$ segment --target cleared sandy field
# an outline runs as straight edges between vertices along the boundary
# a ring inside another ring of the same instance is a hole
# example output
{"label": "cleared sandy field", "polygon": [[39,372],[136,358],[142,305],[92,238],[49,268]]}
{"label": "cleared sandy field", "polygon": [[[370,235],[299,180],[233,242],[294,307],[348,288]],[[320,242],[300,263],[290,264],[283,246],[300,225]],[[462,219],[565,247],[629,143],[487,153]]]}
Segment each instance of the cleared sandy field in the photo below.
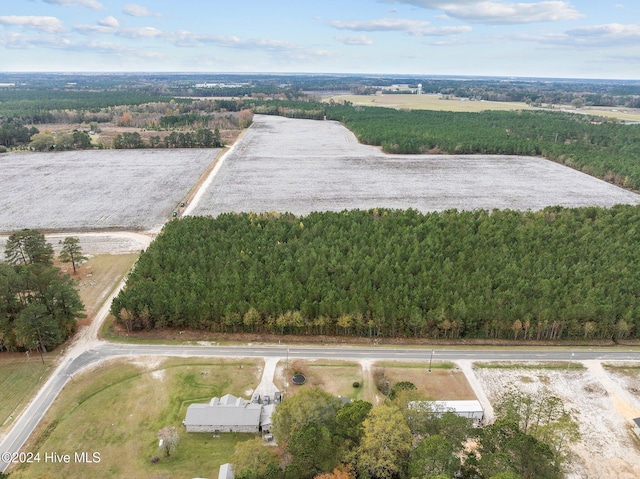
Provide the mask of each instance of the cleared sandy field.
{"label": "cleared sandy field", "polygon": [[537,210],[554,205],[570,207],[640,203],[640,196],[556,163],[539,158],[510,156],[386,155],[377,148],[359,144],[353,134],[337,122],[292,119],[256,115],[252,126],[229,155],[194,211],[196,215],[218,215],[225,212],[272,211],[289,212],[300,215],[316,211],[337,211],[380,207],[405,209],[410,207],[422,211],[493,209]]}
{"label": "cleared sandy field", "polygon": [[176,150],[106,150],[50,153],[13,153],[0,156],[0,183],[3,193],[0,197],[0,232],[8,232],[23,228],[34,228],[46,230],[69,230],[114,228],[147,230],[161,225],[190,190],[218,153],[219,149],[180,149]]}
{"label": "cleared sandy field", "polygon": [[640,476],[639,442],[632,432],[629,416],[638,415],[638,403],[631,398],[634,396],[616,387],[614,382],[620,381],[619,374],[606,371],[596,362],[585,361],[586,368],[547,369],[542,366],[538,369],[532,368],[477,368],[475,373],[491,402],[495,403],[503,393],[513,387],[531,394],[544,390],[562,399],[567,409],[571,411],[578,424],[581,436],[580,440],[570,447],[572,455],[566,476],[569,479],[598,478],[603,479],[632,479]]}

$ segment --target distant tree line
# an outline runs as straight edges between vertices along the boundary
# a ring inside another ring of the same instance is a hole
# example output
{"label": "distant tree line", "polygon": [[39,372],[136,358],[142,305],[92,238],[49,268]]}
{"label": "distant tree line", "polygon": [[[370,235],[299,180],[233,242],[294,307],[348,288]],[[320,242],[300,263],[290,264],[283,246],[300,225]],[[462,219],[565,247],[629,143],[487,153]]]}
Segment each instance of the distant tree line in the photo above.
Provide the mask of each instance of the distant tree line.
{"label": "distant tree line", "polygon": [[151,136],[148,143],[144,141],[141,135],[137,132],[128,132],[117,135],[113,141],[113,148],[118,149],[155,148],[219,148],[224,146],[218,129],[212,130],[205,128],[199,128],[192,132],[172,132],[162,138],[157,135]]}
{"label": "distant tree line", "polygon": [[640,267],[640,206],[617,206],[610,209],[551,207],[539,212],[489,211],[420,213],[416,211],[380,210],[314,213],[300,218],[292,215],[223,214],[216,218],[195,217],[172,221],[141,256],[124,289],[112,303],[111,312],[130,331],[163,328],[191,328],[222,332],[265,332],[283,334],[321,334],[376,337],[408,337],[441,339],[478,338],[531,340],[636,338],[640,332],[639,282],[637,272]]}
{"label": "distant tree line", "polygon": [[[74,332],[76,327],[76,319],[83,317],[82,311],[84,307],[80,299],[74,283],[70,276],[61,272],[59,268],[53,266],[54,253],[51,244],[47,243],[43,234],[35,230],[25,229],[11,234],[6,244],[5,255],[7,262],[0,262],[0,351],[35,350],[46,352],[58,346]],[[72,263],[75,271],[76,265],[84,259],[76,238],[67,238],[64,243],[61,260]]]}

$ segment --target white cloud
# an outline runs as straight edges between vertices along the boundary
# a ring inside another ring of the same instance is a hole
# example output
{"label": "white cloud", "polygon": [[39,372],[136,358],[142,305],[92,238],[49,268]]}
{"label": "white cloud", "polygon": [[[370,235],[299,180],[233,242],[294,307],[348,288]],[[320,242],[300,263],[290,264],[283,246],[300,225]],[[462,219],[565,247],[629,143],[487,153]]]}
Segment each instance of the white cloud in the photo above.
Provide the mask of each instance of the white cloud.
{"label": "white cloud", "polygon": [[95,10],[105,10],[105,7],[101,3],[96,0],[43,0],[45,3],[54,4],[65,6],[81,6],[89,8]]}
{"label": "white cloud", "polygon": [[572,20],[584,17],[584,15],[574,8],[569,2],[556,0],[527,3],[520,3],[506,2],[502,0],[386,0],[391,3],[404,3],[427,9],[441,10],[451,17],[479,24],[520,24],[555,21]]}
{"label": "white cloud", "polygon": [[162,16],[161,14],[153,12],[146,7],[135,4],[126,4],[122,11],[126,14],[130,16],[139,17],[143,17]]}
{"label": "white cloud", "polygon": [[2,45],[9,49],[27,49],[35,47],[63,48],[67,48],[71,45],[71,41],[66,38],[58,36],[27,35],[13,32],[5,34],[0,34],[0,45]]}
{"label": "white cloud", "polygon": [[56,17],[44,16],[0,16],[0,24],[8,26],[20,26],[24,28],[31,29],[47,33],[57,33],[62,32],[65,30],[60,20]]}
{"label": "white cloud", "polygon": [[617,45],[627,47],[634,44],[637,45],[640,40],[640,25],[636,24],[624,24],[612,23],[578,28],[570,30],[566,32],[566,42],[578,46],[612,46]]}
{"label": "white cloud", "polygon": [[370,32],[377,31],[398,31],[407,33],[416,36],[434,36],[458,34],[470,31],[472,29],[468,26],[448,27],[432,27],[430,22],[417,20],[384,18],[386,19],[363,21],[330,21],[329,24],[335,28],[339,29],[355,31],[366,31]]}
{"label": "white cloud", "polygon": [[338,36],[334,38],[339,41],[347,45],[372,45],[374,42],[365,35],[348,35],[344,36]]}
{"label": "white cloud", "polygon": [[156,28],[152,27],[140,27],[138,28],[122,28],[117,30],[116,34],[119,36],[132,39],[141,38],[151,38],[162,37],[166,36],[166,33]]}
{"label": "white cloud", "polygon": [[98,24],[105,27],[116,28],[120,27],[119,26],[119,22],[116,18],[112,16],[108,16],[108,17],[98,20]]}

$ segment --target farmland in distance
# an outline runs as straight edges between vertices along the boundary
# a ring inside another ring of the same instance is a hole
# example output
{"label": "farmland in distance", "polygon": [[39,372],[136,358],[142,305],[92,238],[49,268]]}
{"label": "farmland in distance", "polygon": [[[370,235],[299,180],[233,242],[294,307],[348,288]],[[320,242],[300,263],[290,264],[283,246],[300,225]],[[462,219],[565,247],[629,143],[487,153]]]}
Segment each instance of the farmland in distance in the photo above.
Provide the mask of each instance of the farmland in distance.
{"label": "farmland in distance", "polygon": [[559,164],[541,158],[479,155],[387,155],[375,147],[359,144],[353,134],[337,122],[292,119],[255,115],[253,124],[226,159],[220,170],[193,214],[216,216],[225,212],[276,211],[305,215],[314,211],[341,211],[345,209],[397,208],[401,209],[412,208],[422,211],[493,209],[539,210],[554,205],[569,207],[598,206],[608,207],[617,204],[640,204],[640,196]]}
{"label": "farmland in distance", "polygon": [[23,228],[33,228],[45,230],[70,230],[119,228],[130,230],[143,230],[155,228],[163,223],[217,156],[219,149],[147,149],[141,150],[103,150],[45,153],[13,153],[0,156],[0,185],[3,191],[0,201],[0,232],[9,232]]}

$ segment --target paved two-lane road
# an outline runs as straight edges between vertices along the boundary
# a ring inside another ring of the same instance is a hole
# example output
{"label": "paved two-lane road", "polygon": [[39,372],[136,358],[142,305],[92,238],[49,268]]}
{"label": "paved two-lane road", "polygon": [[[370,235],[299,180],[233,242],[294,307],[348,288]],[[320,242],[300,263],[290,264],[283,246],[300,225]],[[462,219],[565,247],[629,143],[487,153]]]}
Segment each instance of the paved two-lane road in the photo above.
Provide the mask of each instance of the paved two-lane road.
{"label": "paved two-lane road", "polygon": [[51,377],[24,413],[16,421],[12,429],[0,444],[0,471],[4,471],[8,466],[8,462],[2,454],[18,452],[63,388],[67,381],[87,367],[108,359],[122,357],[156,356],[193,357],[238,357],[328,359],[424,361],[426,366],[432,356],[437,361],[541,361],[578,361],[589,360],[612,361],[640,361],[640,350],[618,348],[604,349],[540,349],[462,348],[436,349],[428,347],[410,348],[339,346],[306,347],[294,346],[178,346],[122,344],[102,342],[96,342],[94,347],[73,358],[67,358]]}

